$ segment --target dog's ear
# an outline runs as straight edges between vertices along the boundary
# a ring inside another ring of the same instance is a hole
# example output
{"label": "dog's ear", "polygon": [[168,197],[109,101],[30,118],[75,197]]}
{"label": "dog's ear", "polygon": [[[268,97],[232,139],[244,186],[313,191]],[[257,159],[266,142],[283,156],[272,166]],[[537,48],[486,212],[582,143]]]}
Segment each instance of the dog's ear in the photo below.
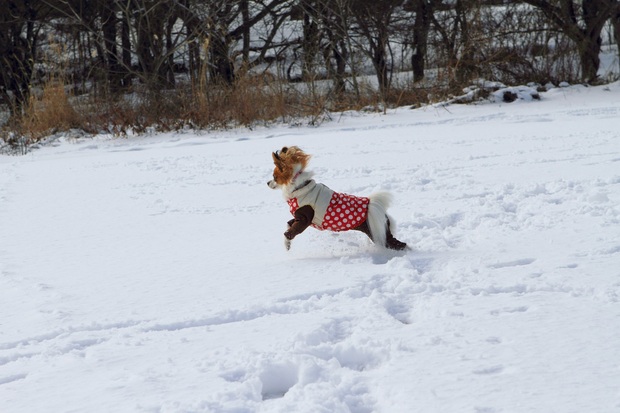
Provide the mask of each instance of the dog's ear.
{"label": "dog's ear", "polygon": [[275,152],[272,153],[272,158],[276,167],[281,171],[283,170],[283,166],[282,165],[283,163],[281,159],[277,153]]}

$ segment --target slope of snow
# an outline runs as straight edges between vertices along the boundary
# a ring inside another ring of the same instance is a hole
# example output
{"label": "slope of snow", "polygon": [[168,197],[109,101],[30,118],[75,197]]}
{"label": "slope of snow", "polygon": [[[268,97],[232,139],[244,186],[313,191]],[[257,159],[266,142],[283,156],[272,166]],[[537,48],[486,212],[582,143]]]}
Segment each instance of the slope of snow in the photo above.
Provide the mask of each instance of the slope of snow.
{"label": "slope of snow", "polygon": [[[102,137],[76,142],[61,142],[21,157],[0,157],[0,412],[489,412],[611,412],[620,410],[620,83],[605,87],[553,89],[539,101],[397,110],[384,115],[347,113],[318,128],[286,127],[201,134],[191,132],[116,140]],[[359,233],[327,233],[309,229],[293,241],[291,252],[284,251],[282,234],[290,213],[280,194],[266,187],[272,171],[270,151],[296,144],[314,155],[310,165],[318,180],[337,190],[364,196],[376,190],[391,190],[398,237],[412,248],[403,254],[380,251]]]}

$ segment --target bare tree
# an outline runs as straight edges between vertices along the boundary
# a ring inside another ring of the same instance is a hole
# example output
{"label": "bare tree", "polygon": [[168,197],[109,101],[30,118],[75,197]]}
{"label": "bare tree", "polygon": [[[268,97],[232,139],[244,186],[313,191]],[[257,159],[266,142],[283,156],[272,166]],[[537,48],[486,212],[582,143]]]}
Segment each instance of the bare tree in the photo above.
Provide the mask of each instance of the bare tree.
{"label": "bare tree", "polygon": [[319,58],[322,58],[328,77],[334,80],[334,90],[336,94],[342,94],[346,89],[346,68],[349,63],[348,59],[350,55],[347,39],[350,34],[349,27],[352,0],[302,0],[298,6],[303,32],[301,43],[302,53],[302,78],[311,80],[315,78],[315,69],[319,62]]}
{"label": "bare tree", "polygon": [[379,86],[379,90],[384,99],[388,97],[391,70],[389,58],[389,43],[396,11],[402,6],[404,0],[384,0],[380,1],[372,0],[358,0],[352,10],[353,15],[355,19],[356,27],[363,39],[363,43],[360,44],[365,52],[371,60],[375,70]]}
{"label": "bare tree", "polygon": [[302,33],[301,45],[302,53],[302,79],[307,80],[313,80],[315,77],[315,69],[317,57],[321,47],[320,43],[321,37],[320,27],[321,23],[321,15],[320,11],[321,5],[321,0],[301,0],[299,3],[299,12],[301,13]]}
{"label": "bare tree", "polygon": [[482,39],[481,33],[482,29],[480,16],[481,8],[481,0],[455,0],[450,7],[442,7],[441,11],[431,15],[434,30],[438,33],[439,44],[435,47],[444,57],[442,64],[450,71],[450,86],[460,86],[480,74],[480,61],[479,57],[480,43]]}
{"label": "bare tree", "polygon": [[527,3],[539,9],[553,25],[560,30],[575,43],[580,61],[582,80],[586,82],[595,82],[598,77],[597,73],[600,65],[601,33],[606,21],[618,14],[619,3],[615,0],[592,0],[584,1],[562,0],[523,0]]}
{"label": "bare tree", "polygon": [[346,70],[351,54],[348,41],[349,33],[348,29],[351,15],[350,1],[346,0],[333,0],[327,1],[322,10],[322,18],[324,22],[324,26],[325,38],[327,42],[324,52],[325,61],[328,73],[334,82],[334,90],[337,95],[345,92],[346,88],[345,78],[346,76]]}
{"label": "bare tree", "polygon": [[[248,69],[260,64],[287,60],[289,69],[301,65],[304,80],[313,80],[318,74],[334,81],[329,96],[319,96],[322,102],[350,103],[344,93],[351,83],[358,97],[362,96],[356,82],[362,65],[372,63],[382,100],[389,100],[392,77],[398,57],[396,46],[401,45],[402,62],[410,62],[415,83],[425,78],[428,66],[447,69],[449,87],[459,87],[477,77],[513,82],[578,79],[596,82],[603,26],[609,24],[620,47],[620,0],[201,0],[0,0],[0,99],[9,105],[13,114],[19,114],[38,80],[43,80],[56,65],[44,65],[50,58],[51,45],[67,43],[70,50],[57,52],[69,74],[66,79],[81,83],[81,89],[109,93],[124,92],[132,85],[147,92],[144,106],[150,108],[149,96],[170,98],[195,97],[212,90],[226,97],[244,85],[238,81]],[[186,69],[192,86],[201,88],[184,88],[177,93],[179,73]],[[298,29],[284,35],[284,24]],[[411,96],[418,95],[415,84]]]}
{"label": "bare tree", "polygon": [[40,2],[36,1],[10,0],[0,0],[0,7],[0,52],[0,95],[10,108],[11,114],[16,115],[20,114],[23,106],[28,100],[30,93],[30,86],[35,64],[38,60],[37,56],[39,33],[43,25],[42,19],[49,14],[50,9]]}
{"label": "bare tree", "polygon": [[[271,32],[264,40],[263,48],[269,48],[277,31],[290,12],[290,0],[235,1],[223,0],[198,0],[195,5],[195,15],[203,15],[202,19],[206,24],[208,30],[209,62],[211,79],[223,81],[228,84],[232,84],[235,78],[235,52],[231,47],[239,41],[243,41],[242,54],[247,65],[252,66],[249,57],[250,47],[250,30],[257,24],[267,18],[272,18]],[[261,53],[262,58],[266,53]]]}

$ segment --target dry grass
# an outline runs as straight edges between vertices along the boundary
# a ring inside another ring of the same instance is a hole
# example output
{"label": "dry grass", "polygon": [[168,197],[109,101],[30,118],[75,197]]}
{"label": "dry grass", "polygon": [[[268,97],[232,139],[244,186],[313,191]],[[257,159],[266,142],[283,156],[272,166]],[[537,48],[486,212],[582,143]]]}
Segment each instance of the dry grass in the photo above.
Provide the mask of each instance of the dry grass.
{"label": "dry grass", "polygon": [[77,128],[82,126],[82,118],[70,103],[68,94],[65,89],[63,82],[54,79],[47,82],[44,86],[40,97],[31,96],[23,115],[18,123],[21,133],[32,143],[36,142],[45,137],[58,131],[67,130],[73,128]]}
{"label": "dry grass", "polygon": [[278,120],[286,122],[294,118],[305,116],[312,116],[316,111],[314,105],[309,104],[299,92],[289,87],[285,83],[275,80],[265,84],[264,78],[246,76],[237,80],[234,85],[211,84],[192,88],[191,92],[182,97],[184,111],[178,114],[179,118],[197,127],[204,128],[239,126],[251,127],[258,123],[267,123]]}
{"label": "dry grass", "polygon": [[368,107],[380,107],[412,104],[423,100],[419,92],[409,86],[394,88],[385,100],[368,85],[356,93],[331,94],[328,88],[321,87],[293,85],[277,79],[246,75],[241,77],[232,85],[205,83],[169,91],[150,92],[134,90],[131,95],[109,95],[105,98],[71,98],[63,82],[57,78],[47,81],[39,97],[32,97],[22,116],[15,119],[2,131],[2,135],[20,136],[20,142],[30,145],[52,134],[75,128],[91,133],[105,132],[119,137],[150,130],[159,131],[179,130],[187,127],[199,129],[219,129],[240,126],[251,127],[278,121],[283,122],[316,124],[327,118],[332,111],[358,110]]}

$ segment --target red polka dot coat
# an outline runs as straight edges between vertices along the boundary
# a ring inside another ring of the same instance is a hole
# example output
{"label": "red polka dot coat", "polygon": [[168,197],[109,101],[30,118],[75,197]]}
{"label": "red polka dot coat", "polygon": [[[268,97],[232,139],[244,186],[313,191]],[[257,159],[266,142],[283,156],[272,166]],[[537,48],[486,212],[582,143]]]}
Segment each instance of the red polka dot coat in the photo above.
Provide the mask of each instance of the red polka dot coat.
{"label": "red polka dot coat", "polygon": [[368,213],[369,198],[356,196],[335,192],[323,184],[319,184],[312,180],[307,180],[289,194],[285,195],[292,215],[295,216],[295,211],[302,206],[308,205],[312,207],[315,213],[311,225],[320,230],[345,231],[356,228],[366,221]]}

